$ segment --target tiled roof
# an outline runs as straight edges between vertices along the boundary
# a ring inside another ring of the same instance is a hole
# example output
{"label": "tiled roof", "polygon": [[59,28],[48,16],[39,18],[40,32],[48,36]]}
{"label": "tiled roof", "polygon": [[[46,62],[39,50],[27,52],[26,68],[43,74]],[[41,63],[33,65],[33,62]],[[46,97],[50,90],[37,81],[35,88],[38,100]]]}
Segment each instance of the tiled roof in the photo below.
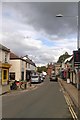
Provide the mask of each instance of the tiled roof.
{"label": "tiled roof", "polygon": [[19,59],[26,62],[26,60],[25,60],[11,52],[10,53],[10,60]]}
{"label": "tiled roof", "polygon": [[20,59],[19,56],[15,55],[14,53],[10,52],[10,59]]}
{"label": "tiled roof", "polygon": [[9,49],[1,44],[0,45],[0,49],[4,50],[5,51],[10,52],[10,49]]}
{"label": "tiled roof", "polygon": [[20,57],[11,52],[10,53],[10,58],[11,60],[15,59],[19,59],[26,62],[31,64],[32,65],[36,66],[34,62],[28,58],[29,59],[23,59],[23,57]]}

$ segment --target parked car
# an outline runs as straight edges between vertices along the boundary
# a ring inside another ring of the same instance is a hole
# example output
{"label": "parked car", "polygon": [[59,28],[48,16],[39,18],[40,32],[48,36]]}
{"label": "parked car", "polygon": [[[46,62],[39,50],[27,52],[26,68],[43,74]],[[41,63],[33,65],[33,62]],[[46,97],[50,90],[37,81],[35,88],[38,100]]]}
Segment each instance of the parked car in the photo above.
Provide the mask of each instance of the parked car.
{"label": "parked car", "polygon": [[51,75],[50,77],[50,81],[56,81],[57,83],[58,79],[56,75]]}
{"label": "parked car", "polygon": [[44,75],[42,75],[42,77],[44,80],[46,76]]}
{"label": "parked car", "polygon": [[41,73],[39,76],[41,80],[42,83],[44,80],[44,79],[42,75]]}
{"label": "parked car", "polygon": [[40,83],[41,81],[41,79],[39,75],[32,75],[31,78],[31,83]]}

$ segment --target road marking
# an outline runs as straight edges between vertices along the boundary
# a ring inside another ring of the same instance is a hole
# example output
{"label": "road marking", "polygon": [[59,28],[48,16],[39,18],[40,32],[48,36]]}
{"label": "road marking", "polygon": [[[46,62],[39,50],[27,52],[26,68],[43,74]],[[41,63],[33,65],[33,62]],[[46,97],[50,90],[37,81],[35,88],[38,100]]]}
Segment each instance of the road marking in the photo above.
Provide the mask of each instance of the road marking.
{"label": "road marking", "polygon": [[63,93],[67,104],[70,112],[72,116],[72,117],[74,120],[78,120],[77,114],[76,113],[73,108],[73,103],[70,97],[66,91],[64,89],[60,82],[59,83],[59,84]]}

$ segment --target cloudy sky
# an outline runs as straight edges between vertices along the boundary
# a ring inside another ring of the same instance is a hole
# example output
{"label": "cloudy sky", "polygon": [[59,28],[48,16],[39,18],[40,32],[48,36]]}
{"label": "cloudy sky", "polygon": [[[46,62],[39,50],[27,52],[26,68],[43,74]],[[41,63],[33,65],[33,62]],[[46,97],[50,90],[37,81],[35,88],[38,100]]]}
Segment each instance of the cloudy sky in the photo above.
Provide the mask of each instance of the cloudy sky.
{"label": "cloudy sky", "polygon": [[[63,54],[67,51],[70,54],[72,54],[72,51],[77,49],[77,24],[78,8],[78,4],[75,2],[43,2],[34,3],[36,2],[10,2],[3,2],[2,7],[2,16],[2,34],[0,31],[0,43],[1,43],[11,49],[11,51],[15,53],[16,55],[21,56],[27,55],[38,65],[45,65],[49,62],[55,62],[58,60],[59,56]],[[55,16],[62,13],[63,17],[59,18]],[[1,18],[0,21],[1,23]]]}

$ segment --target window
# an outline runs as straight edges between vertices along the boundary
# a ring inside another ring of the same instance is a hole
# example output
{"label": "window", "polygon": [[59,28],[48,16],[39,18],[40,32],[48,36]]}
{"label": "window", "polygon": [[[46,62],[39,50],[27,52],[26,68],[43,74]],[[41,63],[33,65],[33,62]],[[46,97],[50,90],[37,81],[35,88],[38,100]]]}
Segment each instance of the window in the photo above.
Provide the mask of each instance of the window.
{"label": "window", "polygon": [[21,80],[24,80],[24,72],[21,72]]}
{"label": "window", "polygon": [[35,75],[37,76],[32,76],[32,78],[38,78],[40,76]]}
{"label": "window", "polygon": [[0,83],[1,81],[2,75],[1,70],[0,68]]}
{"label": "window", "polygon": [[5,63],[8,62],[7,59],[8,53],[5,53]]}
{"label": "window", "polygon": [[30,68],[30,64],[28,62],[28,68]]}
{"label": "window", "polygon": [[24,68],[24,62],[22,60],[22,68]]}
{"label": "window", "polygon": [[15,72],[11,72],[10,75],[10,80],[15,80]]}
{"label": "window", "polygon": [[7,79],[7,70],[3,70],[3,78],[4,80]]}
{"label": "window", "polygon": [[26,65],[26,69],[28,65],[28,64],[27,62]]}

